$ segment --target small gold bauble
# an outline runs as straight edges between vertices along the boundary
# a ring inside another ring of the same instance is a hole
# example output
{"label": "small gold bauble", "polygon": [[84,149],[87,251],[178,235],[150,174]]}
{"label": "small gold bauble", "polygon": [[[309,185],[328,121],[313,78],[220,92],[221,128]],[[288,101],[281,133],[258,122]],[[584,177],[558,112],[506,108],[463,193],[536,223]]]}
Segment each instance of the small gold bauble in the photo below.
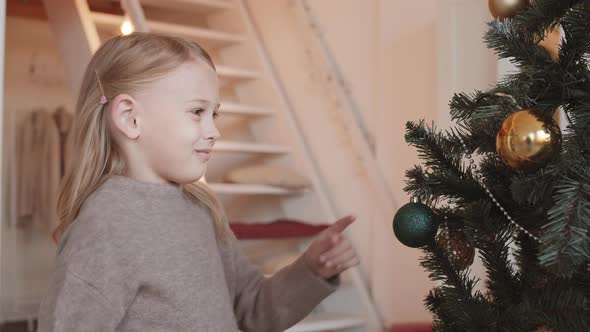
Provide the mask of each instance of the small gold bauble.
{"label": "small gold bauble", "polygon": [[521,12],[527,8],[530,4],[530,0],[488,0],[488,5],[490,12],[494,18],[501,18],[499,19],[509,18],[513,17]]}
{"label": "small gold bauble", "polygon": [[496,138],[496,148],[498,153],[505,163],[515,170],[519,170],[525,172],[533,172],[545,166],[547,162],[553,158],[559,153],[561,145],[561,133],[559,127],[555,121],[550,119],[545,122],[539,119],[531,112],[527,110],[523,110],[514,113],[504,120]]}

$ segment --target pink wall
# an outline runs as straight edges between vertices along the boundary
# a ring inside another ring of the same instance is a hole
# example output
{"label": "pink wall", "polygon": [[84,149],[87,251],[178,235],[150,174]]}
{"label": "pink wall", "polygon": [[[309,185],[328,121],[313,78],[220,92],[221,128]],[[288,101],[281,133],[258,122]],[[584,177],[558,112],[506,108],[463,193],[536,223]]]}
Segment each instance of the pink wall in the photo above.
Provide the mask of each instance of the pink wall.
{"label": "pink wall", "polygon": [[[434,120],[439,128],[446,128],[451,125],[448,103],[454,92],[486,89],[496,82],[498,67],[495,54],[487,49],[482,39],[487,23],[491,18],[485,0],[426,0],[413,2],[398,0],[313,0],[310,4],[348,86],[369,128],[376,147],[375,156],[392,193],[396,209],[406,203],[409,199],[402,189],[405,185],[404,171],[419,162],[415,150],[407,145],[403,139],[405,122],[424,118],[428,121]],[[371,271],[371,285],[374,297],[387,323],[393,323],[430,320],[430,315],[423,306],[423,299],[433,285],[418,264],[420,251],[402,246],[393,237],[390,224],[384,233],[382,224],[373,223],[374,244]],[[477,260],[472,267],[475,274],[483,277],[483,268]]]}
{"label": "pink wall", "polygon": [[[436,0],[413,2],[393,0],[317,0],[309,2],[348,86],[363,115],[373,137],[376,149],[375,156],[394,197],[396,208],[410,200],[402,189],[404,185],[404,172],[418,161],[414,149],[408,147],[403,138],[405,122],[421,118],[436,119],[436,79]],[[391,228],[391,219],[374,222],[374,236],[372,264],[370,273],[373,295],[387,324],[405,322],[430,320],[430,316],[423,305],[423,299],[432,285],[426,274],[418,265],[420,251],[402,246],[393,236]]]}
{"label": "pink wall", "polygon": [[[393,195],[396,208],[406,203],[408,198],[402,189],[405,184],[404,171],[419,162],[414,149],[407,146],[403,138],[405,121],[423,118],[436,121],[438,127],[443,129],[451,125],[448,104],[453,93],[487,89],[496,82],[498,74],[506,71],[506,61],[498,63],[492,51],[487,49],[482,39],[491,18],[485,0],[426,0],[413,2],[398,0],[319,0],[311,2],[334,54],[375,140],[376,158]],[[429,320],[431,315],[424,308],[422,300],[433,285],[418,265],[419,251],[403,247],[394,239],[390,228],[383,234],[382,225],[372,224],[375,230],[371,285],[374,297],[387,323]],[[481,262],[477,260],[471,268],[475,275],[485,277]]]}
{"label": "pink wall", "polygon": [[[431,120],[436,119],[436,0],[423,0],[418,2],[381,0],[379,8],[378,79],[376,120],[377,156],[379,163],[394,194],[396,206],[400,207],[410,199],[402,189],[405,185],[404,172],[418,162],[415,150],[406,144],[404,138],[404,128],[406,121],[424,118]],[[395,240],[379,241],[378,251],[392,251],[390,258],[383,257],[381,270],[375,273],[382,276],[382,280],[376,282],[390,297],[381,304],[389,314],[388,318],[394,323],[429,320],[430,315],[423,306],[423,299],[432,285],[426,274],[418,265],[420,251],[405,247]]]}

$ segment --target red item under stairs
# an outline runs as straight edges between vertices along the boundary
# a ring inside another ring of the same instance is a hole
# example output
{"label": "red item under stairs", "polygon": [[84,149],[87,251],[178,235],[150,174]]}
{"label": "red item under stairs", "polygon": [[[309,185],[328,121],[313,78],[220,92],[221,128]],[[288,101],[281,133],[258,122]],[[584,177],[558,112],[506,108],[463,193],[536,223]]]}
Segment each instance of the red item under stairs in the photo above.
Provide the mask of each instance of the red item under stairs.
{"label": "red item under stairs", "polygon": [[325,224],[311,224],[296,220],[286,219],[279,219],[272,222],[266,223],[231,223],[230,227],[238,239],[278,239],[302,237],[307,237],[315,235],[319,233],[331,225]]}

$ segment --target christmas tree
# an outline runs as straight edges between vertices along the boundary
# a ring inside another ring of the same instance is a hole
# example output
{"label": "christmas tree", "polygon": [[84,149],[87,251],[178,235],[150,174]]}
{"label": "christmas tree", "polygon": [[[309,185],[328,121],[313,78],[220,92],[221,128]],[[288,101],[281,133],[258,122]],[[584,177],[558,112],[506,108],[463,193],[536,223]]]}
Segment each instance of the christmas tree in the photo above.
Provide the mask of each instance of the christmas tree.
{"label": "christmas tree", "polygon": [[[509,74],[490,90],[455,94],[450,102],[450,112],[455,125],[449,130],[441,131],[423,121],[407,123],[406,141],[416,147],[423,164],[407,171],[407,191],[414,200],[396,212],[393,225],[396,237],[407,246],[420,247],[424,254],[421,264],[438,285],[426,296],[425,305],[434,315],[434,331],[590,331],[590,72],[589,68],[590,38],[590,0],[489,0],[490,9],[496,19],[490,22],[484,41],[500,58],[507,58],[516,65],[517,71]],[[540,44],[547,32],[561,28],[563,38],[558,54],[552,55]],[[477,252],[485,269],[485,274],[478,277],[469,269]],[[562,132],[555,120],[557,112],[563,112],[565,121]],[[484,290],[478,290],[477,283],[484,283]]]}

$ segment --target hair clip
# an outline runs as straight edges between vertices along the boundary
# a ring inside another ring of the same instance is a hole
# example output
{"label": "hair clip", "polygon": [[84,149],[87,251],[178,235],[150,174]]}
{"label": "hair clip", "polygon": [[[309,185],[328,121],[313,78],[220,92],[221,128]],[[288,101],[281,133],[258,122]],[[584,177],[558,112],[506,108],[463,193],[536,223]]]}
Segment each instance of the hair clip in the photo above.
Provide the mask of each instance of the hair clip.
{"label": "hair clip", "polygon": [[101,81],[97,70],[95,70],[96,77],[100,92],[101,92],[101,96],[99,100],[99,104],[103,105],[107,103],[108,100],[107,99],[105,95],[104,89],[103,89]]}

